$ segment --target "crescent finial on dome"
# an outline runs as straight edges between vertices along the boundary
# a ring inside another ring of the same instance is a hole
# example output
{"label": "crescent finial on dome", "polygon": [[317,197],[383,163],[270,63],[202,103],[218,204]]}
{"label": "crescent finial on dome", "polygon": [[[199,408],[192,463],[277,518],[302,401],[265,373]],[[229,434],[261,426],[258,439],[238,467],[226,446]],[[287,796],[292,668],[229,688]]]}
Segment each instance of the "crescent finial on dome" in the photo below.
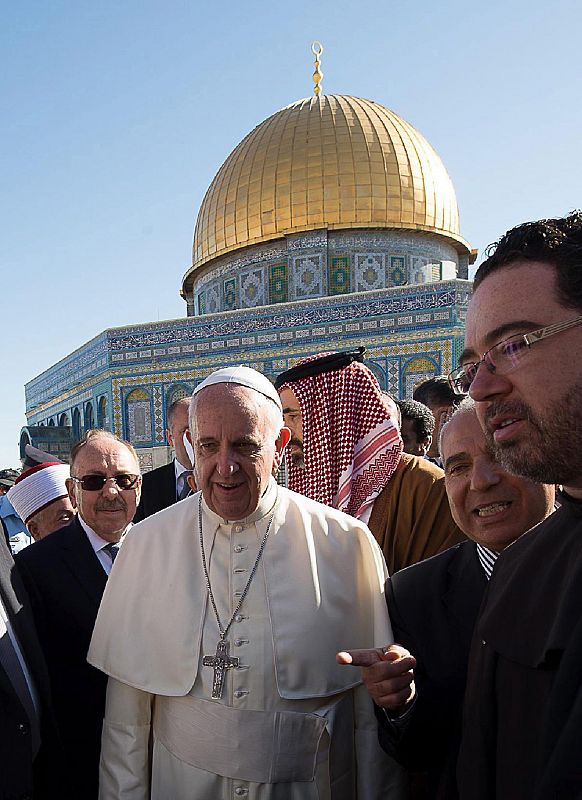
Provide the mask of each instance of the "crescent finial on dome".
{"label": "crescent finial on dome", "polygon": [[321,87],[320,85],[323,78],[323,73],[320,69],[320,57],[323,52],[323,45],[318,41],[314,41],[311,46],[311,50],[315,58],[315,70],[312,77],[315,85],[314,88],[314,94],[318,97],[321,93]]}

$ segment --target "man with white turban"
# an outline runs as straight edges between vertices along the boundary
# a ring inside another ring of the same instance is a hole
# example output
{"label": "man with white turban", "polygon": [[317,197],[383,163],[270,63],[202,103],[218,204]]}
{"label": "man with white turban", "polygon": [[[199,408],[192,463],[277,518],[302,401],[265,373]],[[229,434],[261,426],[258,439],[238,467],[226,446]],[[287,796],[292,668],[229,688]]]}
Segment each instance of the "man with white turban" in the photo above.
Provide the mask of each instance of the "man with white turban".
{"label": "man with white turban", "polygon": [[70,469],[68,464],[53,461],[39,464],[28,469],[19,476],[8,493],[8,498],[35,541],[37,541],[67,525],[76,514],[68,495],[66,481],[70,476]]}
{"label": "man with white turban", "polygon": [[89,652],[89,662],[110,675],[102,744],[100,800],[222,800],[241,797],[251,800],[357,800],[400,797],[400,770],[378,749],[372,708],[361,684],[359,670],[338,665],[334,654],[348,646],[380,646],[392,640],[383,591],[386,569],[379,549],[366,527],[352,517],[279,487],[272,476],[289,438],[277,392],[263,375],[244,366],[215,371],[195,389],[190,410],[190,433],[195,453],[195,479],[200,491],[137,525],[128,535],[105,592]]}

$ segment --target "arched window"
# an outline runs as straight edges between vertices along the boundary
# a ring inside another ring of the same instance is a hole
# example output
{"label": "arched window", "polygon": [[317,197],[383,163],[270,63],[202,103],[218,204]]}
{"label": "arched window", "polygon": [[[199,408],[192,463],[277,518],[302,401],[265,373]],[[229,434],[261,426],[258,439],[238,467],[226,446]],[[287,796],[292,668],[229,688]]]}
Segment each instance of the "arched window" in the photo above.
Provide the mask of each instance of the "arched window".
{"label": "arched window", "polygon": [[78,408],[74,408],[72,414],[72,427],[73,439],[76,441],[80,440],[81,436],[81,415]]}
{"label": "arched window", "polygon": [[192,391],[187,385],[183,384],[176,384],[171,387],[167,394],[167,408],[173,403],[181,399],[186,398],[190,398]]}
{"label": "arched window", "polygon": [[431,378],[438,374],[440,370],[437,364],[431,359],[427,357],[416,357],[407,362],[404,366],[403,371],[404,396],[407,398],[412,398],[414,387],[426,378]]}
{"label": "arched window", "polygon": [[84,430],[86,431],[94,428],[95,424],[94,418],[93,405],[90,401],[86,403],[84,410]]}
{"label": "arched window", "polygon": [[100,429],[108,429],[107,412],[107,399],[104,395],[98,400],[97,417],[97,427]]}
{"label": "arched window", "polygon": [[379,382],[380,387],[383,391],[387,389],[386,381],[386,377],[384,372],[382,368],[376,363],[372,361],[366,361],[366,365],[371,371]]}
{"label": "arched window", "polygon": [[53,418],[50,418],[48,422],[48,426],[51,427],[55,427],[55,422]]}
{"label": "arched window", "polygon": [[62,413],[59,417],[59,421],[58,423],[60,427],[68,427],[70,424],[68,416],[66,413]]}
{"label": "arched window", "polygon": [[132,444],[142,444],[151,442],[152,438],[152,425],[151,400],[149,392],[144,389],[140,388],[132,391],[126,398],[126,422],[127,436]]}

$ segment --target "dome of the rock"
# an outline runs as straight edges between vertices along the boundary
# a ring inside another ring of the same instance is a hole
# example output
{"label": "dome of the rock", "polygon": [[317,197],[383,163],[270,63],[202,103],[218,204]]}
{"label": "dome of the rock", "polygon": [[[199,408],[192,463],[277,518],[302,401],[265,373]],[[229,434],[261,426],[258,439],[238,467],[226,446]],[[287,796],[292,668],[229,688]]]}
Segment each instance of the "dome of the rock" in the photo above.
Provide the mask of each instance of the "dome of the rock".
{"label": "dome of the rock", "polygon": [[187,296],[196,274],[205,273],[215,259],[237,250],[295,233],[320,229],[399,229],[435,234],[452,244],[459,254],[469,254],[469,246],[460,234],[458,207],[452,182],[439,156],[423,136],[412,126],[392,111],[373,101],[342,95],[323,95],[298,101],[277,112],[260,124],[240,142],[222,165],[205,195],[197,219],[194,237],[192,266],[184,277],[182,293]]}

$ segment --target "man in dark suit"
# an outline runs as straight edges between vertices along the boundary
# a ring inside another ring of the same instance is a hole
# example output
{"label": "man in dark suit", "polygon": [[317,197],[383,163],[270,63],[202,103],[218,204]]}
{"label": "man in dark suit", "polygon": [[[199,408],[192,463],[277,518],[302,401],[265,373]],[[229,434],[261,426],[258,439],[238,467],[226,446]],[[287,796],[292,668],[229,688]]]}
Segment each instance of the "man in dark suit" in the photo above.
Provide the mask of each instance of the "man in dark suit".
{"label": "man in dark suit", "polygon": [[[411,771],[414,798],[456,798],[455,770],[461,732],[462,706],[471,638],[485,588],[498,553],[553,511],[554,488],[509,474],[493,457],[476,415],[473,400],[464,401],[442,429],[440,447],[444,464],[446,489],[453,519],[470,540],[395,574],[386,584],[387,599],[396,645],[383,654],[381,650],[361,651],[351,661],[366,667],[363,671],[364,680],[377,707],[382,747]],[[410,672],[409,653],[415,657],[415,670]]]}
{"label": "man in dark suit", "polygon": [[575,211],[565,217],[524,223],[504,234],[477,271],[466,318],[465,345],[450,382],[473,397],[487,437],[499,458],[510,470],[534,480],[562,485],[559,511],[504,552],[496,566],[476,628],[470,658],[458,772],[459,791],[462,799],[531,800],[568,800],[582,797],[582,624],[582,421],[580,399],[582,384],[582,211]]}
{"label": "man in dark suit", "polygon": [[49,680],[41,648],[37,638],[29,601],[6,543],[0,539],[0,800],[7,798],[60,798],[69,797],[66,779],[60,771],[62,758],[51,709]]}
{"label": "man in dark suit", "polygon": [[131,523],[139,497],[141,481],[137,456],[132,446],[106,431],[89,431],[71,452],[71,477],[66,481],[70,499],[79,514],[68,526],[54,533],[18,554],[17,563],[30,598],[39,637],[48,667],[57,724],[67,753],[67,761],[77,797],[87,800],[97,797],[100,742],[107,678],[87,663],[86,657],[98,608],[115,555],[124,535]]}
{"label": "man in dark suit", "polygon": [[170,463],[144,474],[141,498],[134,519],[136,523],[161,510],[168,507],[189,494],[192,477],[192,471],[193,465],[184,443],[184,436],[188,428],[188,419],[190,398],[183,398],[171,404],[167,413],[168,426],[166,433],[168,444],[174,449],[175,457]]}

